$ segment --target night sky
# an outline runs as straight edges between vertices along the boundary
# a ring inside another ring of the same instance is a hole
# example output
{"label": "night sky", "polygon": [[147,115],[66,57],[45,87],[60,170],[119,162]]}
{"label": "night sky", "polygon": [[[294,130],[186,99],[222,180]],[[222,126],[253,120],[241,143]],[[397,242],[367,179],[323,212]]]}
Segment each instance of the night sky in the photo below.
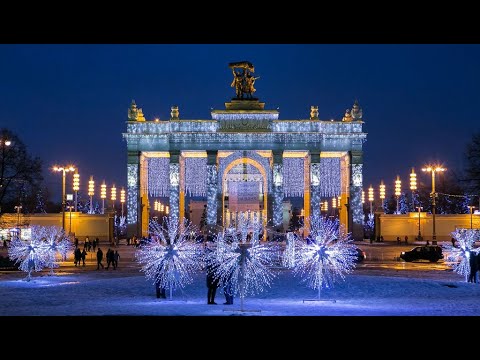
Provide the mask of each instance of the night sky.
{"label": "night sky", "polygon": [[382,178],[387,186],[387,195],[391,194],[396,174],[401,176],[403,188],[408,189],[408,175],[412,166],[419,172],[419,180],[430,185],[428,174],[421,174],[420,167],[428,162],[439,161],[450,170],[459,171],[463,167],[465,147],[474,132],[479,131],[478,118],[480,99],[480,45],[397,45],[343,45],[301,44],[295,45],[200,45],[121,45],[39,45],[0,45],[0,126],[14,131],[27,146],[29,153],[43,159],[46,185],[54,192],[61,192],[61,176],[49,170],[53,165],[72,163],[78,167],[81,177],[81,191],[86,192],[86,182],[91,174],[96,179],[96,195],[104,178],[109,188],[114,182],[118,188],[126,185],[126,143],[121,136],[126,130],[127,110],[132,99],[142,108],[147,120],[155,118],[168,119],[171,105],[179,105],[180,119],[210,119],[210,108],[219,109],[236,94],[230,86],[232,76],[228,62],[248,60],[255,65],[257,97],[266,104],[267,109],[280,109],[280,119],[308,119],[311,105],[318,105],[320,120],[340,119],[357,98],[363,110],[364,130],[368,135],[364,147],[364,189],[373,184],[376,189]]}

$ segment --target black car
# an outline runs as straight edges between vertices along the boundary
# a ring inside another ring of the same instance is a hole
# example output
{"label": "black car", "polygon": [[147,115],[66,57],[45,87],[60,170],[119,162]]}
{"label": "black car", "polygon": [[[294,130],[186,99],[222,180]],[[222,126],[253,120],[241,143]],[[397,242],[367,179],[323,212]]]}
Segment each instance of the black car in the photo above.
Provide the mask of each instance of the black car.
{"label": "black car", "polygon": [[444,257],[442,251],[442,247],[435,245],[427,245],[425,246],[418,246],[409,251],[403,252],[400,254],[400,258],[407,262],[419,260],[427,260],[431,262],[436,262]]}
{"label": "black car", "polygon": [[357,256],[355,260],[356,263],[363,262],[366,258],[366,253],[361,249],[357,247],[356,249],[357,253]]}

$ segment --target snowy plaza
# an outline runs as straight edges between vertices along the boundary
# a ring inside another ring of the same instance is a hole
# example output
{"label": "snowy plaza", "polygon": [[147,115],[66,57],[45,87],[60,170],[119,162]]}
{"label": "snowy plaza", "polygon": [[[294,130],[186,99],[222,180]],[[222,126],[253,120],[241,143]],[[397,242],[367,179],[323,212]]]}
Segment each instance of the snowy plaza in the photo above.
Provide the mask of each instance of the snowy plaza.
{"label": "snowy plaza", "polygon": [[221,286],[217,291],[216,298],[217,305],[207,305],[206,273],[202,270],[194,275],[194,281],[183,289],[173,292],[172,300],[155,298],[155,289],[151,280],[147,281],[139,266],[133,259],[134,248],[120,244],[119,250],[121,257],[118,270],[96,270],[96,263],[89,253],[85,267],[75,267],[71,257],[56,270],[54,276],[49,276],[49,269],[33,274],[30,282],[25,281],[25,272],[1,272],[0,277],[0,291],[2,295],[0,316],[224,316],[444,316],[461,316],[480,315],[480,285],[466,282],[463,276],[451,271],[440,263],[432,270],[429,263],[421,263],[412,268],[403,268],[410,264],[400,263],[394,267],[385,262],[372,260],[360,265],[343,281],[337,282],[333,288],[322,290],[322,301],[303,301],[317,298],[317,292],[306,286],[289,270],[281,268],[273,269],[278,275],[261,294],[246,297],[244,308],[248,311],[241,312],[239,299],[235,297],[233,305],[222,305],[225,300]]}

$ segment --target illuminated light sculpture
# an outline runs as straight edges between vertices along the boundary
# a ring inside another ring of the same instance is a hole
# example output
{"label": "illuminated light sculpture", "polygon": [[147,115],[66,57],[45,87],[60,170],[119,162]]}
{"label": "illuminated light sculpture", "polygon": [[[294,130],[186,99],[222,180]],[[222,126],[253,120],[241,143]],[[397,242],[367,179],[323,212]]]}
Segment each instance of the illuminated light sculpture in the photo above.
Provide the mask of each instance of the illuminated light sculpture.
{"label": "illuminated light sculpture", "polygon": [[[206,256],[206,261],[215,272],[215,277],[219,279],[221,282],[230,284],[230,295],[238,294],[240,298],[240,311],[246,311],[244,308],[244,299],[249,294],[254,295],[263,291],[268,287],[275,276],[271,269],[273,262],[278,256],[278,244],[273,244],[260,242],[258,236],[262,231],[262,224],[258,217],[254,214],[253,218],[242,212],[238,215],[239,231],[232,228],[225,228],[223,232],[218,234],[215,242],[217,246]],[[248,229],[253,227],[254,230],[251,239],[247,239]]]}
{"label": "illuminated light sculpture", "polygon": [[308,287],[318,290],[318,296],[316,300],[321,300],[321,288],[331,288],[337,280],[345,280],[345,275],[353,271],[357,255],[356,247],[352,242],[351,234],[346,232],[343,226],[339,223],[338,219],[332,219],[320,217],[314,217],[307,220],[310,222],[310,233],[307,241],[300,239],[295,239],[295,251],[289,250],[294,253],[294,259],[293,270],[294,276],[301,278],[301,281],[306,283]]}
{"label": "illuminated light sculpture", "polygon": [[478,248],[474,248],[475,242],[478,238],[478,234],[476,230],[468,229],[457,229],[451,233],[452,237],[456,240],[455,244],[447,243],[442,244],[442,247],[446,253],[445,260],[452,268],[454,272],[465,276],[465,281],[467,281],[471,270],[469,262],[471,252],[478,254],[480,249]]}
{"label": "illuminated light sculpture", "polygon": [[202,270],[203,260],[203,246],[189,240],[189,234],[196,229],[189,221],[183,218],[181,224],[177,217],[164,217],[162,226],[154,221],[150,221],[149,226],[150,232],[152,236],[152,240],[141,245],[135,253],[136,260],[142,266],[140,271],[144,272],[147,279],[151,280],[161,288],[169,290],[171,301],[173,290],[184,287],[193,282],[193,274]]}

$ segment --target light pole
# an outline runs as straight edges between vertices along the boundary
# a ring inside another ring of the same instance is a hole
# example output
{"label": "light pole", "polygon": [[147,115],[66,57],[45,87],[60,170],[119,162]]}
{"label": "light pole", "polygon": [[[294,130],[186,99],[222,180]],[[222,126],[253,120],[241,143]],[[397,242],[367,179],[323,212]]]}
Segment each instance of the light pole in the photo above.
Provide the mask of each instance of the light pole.
{"label": "light pole", "polygon": [[66,197],[66,193],[65,195],[66,187],[66,173],[75,171],[74,167],[70,165],[71,166],[61,167],[55,166],[54,165],[53,170],[59,172],[61,171],[63,173],[62,180],[62,227],[64,231],[65,229],[65,217]]}
{"label": "light pole", "polygon": [[[9,140],[0,139],[0,143],[2,150],[2,156],[0,164],[1,164],[0,175],[0,190],[3,190],[4,175],[5,169],[5,155],[6,147],[12,146],[11,145],[11,141]],[[0,213],[1,211],[1,205],[0,207]]]}
{"label": "light pole", "polygon": [[432,200],[432,225],[433,223],[432,232],[432,244],[435,245],[437,244],[436,239],[435,224],[436,202],[435,181],[435,173],[438,172],[443,172],[447,170],[447,169],[439,165],[426,165],[425,168],[422,168],[422,171],[427,172],[431,172],[432,176],[432,190],[431,194]]}
{"label": "light pole", "polygon": [[372,186],[371,184],[368,190],[368,199],[370,203],[370,215],[374,214],[373,213],[373,208],[374,194],[374,190]]}
{"label": "light pole", "polygon": [[416,174],[414,170],[414,168],[412,168],[412,172],[410,174],[410,187],[412,199],[412,206],[413,210],[415,208],[414,191],[417,190],[417,185]]}
{"label": "light pole", "polygon": [[73,189],[75,192],[75,206],[74,208],[76,213],[77,211],[77,206],[78,200],[77,202],[78,197],[79,183],[79,178],[80,176],[77,171],[73,174]]}
{"label": "light pole", "polygon": [[88,194],[90,197],[90,208],[89,213],[91,214],[95,213],[93,211],[93,203],[94,187],[94,183],[93,176],[90,176],[90,178],[88,186]]}
{"label": "light pole", "polygon": [[112,204],[112,208],[115,212],[115,204],[117,191],[115,185],[116,184],[114,184],[111,189],[111,196]]}
{"label": "light pole", "polygon": [[471,226],[470,228],[473,229],[473,211],[475,208],[475,206],[468,206],[468,207],[470,210]]}
{"label": "light pole", "polygon": [[70,213],[70,217],[69,232],[70,236],[72,234],[71,230],[72,220],[72,210],[73,206],[72,205],[68,205],[67,208],[69,209]]}
{"label": "light pole", "polygon": [[383,209],[383,204],[385,197],[386,188],[384,183],[382,179],[379,188],[379,196],[382,207]]}
{"label": "light pole", "polygon": [[105,180],[101,186],[101,189],[100,196],[102,200],[102,214],[106,213],[105,212],[105,201],[107,194]]}
{"label": "light pole", "polygon": [[396,205],[396,214],[399,214],[399,198],[401,194],[401,181],[398,175],[397,174],[397,178],[395,181],[395,187]]}
{"label": "light pole", "polygon": [[126,198],[125,188],[124,190],[123,186],[120,192],[121,211],[122,218],[124,215],[124,205]]}
{"label": "light pole", "polygon": [[19,228],[20,220],[20,211],[22,208],[22,206],[20,205],[16,206],[13,208],[16,210],[17,214],[17,228]]}
{"label": "light pole", "polygon": [[418,241],[421,241],[422,240],[421,233],[420,221],[421,215],[421,210],[424,208],[419,206],[417,207],[418,213]]}

